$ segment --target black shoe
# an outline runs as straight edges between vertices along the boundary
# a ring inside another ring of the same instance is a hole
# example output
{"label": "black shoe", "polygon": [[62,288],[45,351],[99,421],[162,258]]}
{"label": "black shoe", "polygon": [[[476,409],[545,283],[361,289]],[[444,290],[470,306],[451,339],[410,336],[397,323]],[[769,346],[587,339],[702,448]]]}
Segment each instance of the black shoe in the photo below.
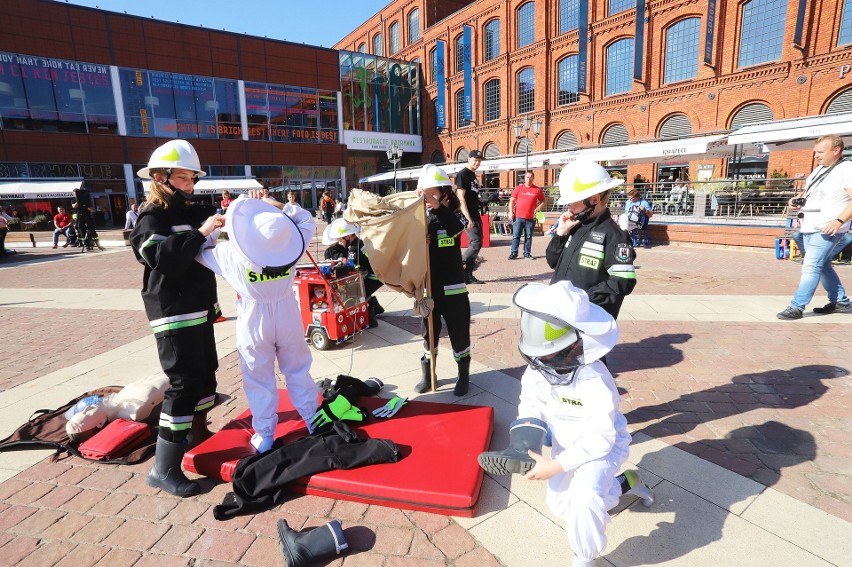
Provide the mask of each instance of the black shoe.
{"label": "black shoe", "polygon": [[510,254],[508,258],[510,260],[518,259],[517,258],[517,254]]}
{"label": "black shoe", "polygon": [[802,310],[792,306],[790,306],[783,311],[777,314],[777,319],[788,320],[795,320],[800,319],[804,316]]}
{"label": "black shoe", "polygon": [[467,284],[483,284],[484,282],[480,280],[479,280],[472,274],[468,274],[468,275],[465,282]]}
{"label": "black shoe", "polygon": [[813,312],[819,314],[830,314],[835,312],[839,312],[843,313],[852,311],[852,303],[840,303],[830,302],[822,307],[817,307],[813,309]]}

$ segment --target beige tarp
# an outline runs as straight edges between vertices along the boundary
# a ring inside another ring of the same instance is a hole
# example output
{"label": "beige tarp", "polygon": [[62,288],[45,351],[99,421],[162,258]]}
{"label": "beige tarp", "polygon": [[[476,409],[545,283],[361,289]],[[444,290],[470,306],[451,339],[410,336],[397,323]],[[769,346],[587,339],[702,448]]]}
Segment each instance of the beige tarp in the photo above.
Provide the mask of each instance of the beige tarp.
{"label": "beige tarp", "polygon": [[379,280],[387,286],[419,301],[423,299],[428,258],[428,251],[425,233],[425,212],[422,199],[410,191],[383,197],[363,190],[353,189],[349,197],[348,204],[343,216],[347,222],[361,226],[359,237],[363,240],[372,268]]}

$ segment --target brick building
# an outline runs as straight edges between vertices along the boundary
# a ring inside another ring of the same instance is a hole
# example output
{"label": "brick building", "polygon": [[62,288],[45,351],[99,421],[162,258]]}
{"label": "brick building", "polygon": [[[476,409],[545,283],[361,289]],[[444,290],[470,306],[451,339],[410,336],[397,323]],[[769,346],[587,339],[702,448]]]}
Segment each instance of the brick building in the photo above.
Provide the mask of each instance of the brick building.
{"label": "brick building", "polygon": [[[656,0],[639,6],[638,28],[636,0],[481,0],[474,2],[438,2],[434,0],[395,0],[333,47],[421,62],[423,71],[423,161],[463,161],[472,148],[482,149],[488,157],[525,154],[527,143],[533,157],[547,151],[729,133],[752,123],[849,112],[852,104],[852,0],[750,0],[742,3],[723,0]],[[656,163],[604,163],[631,181],[637,174],[650,181],[674,178],[704,179],[739,176],[766,177],[774,172],[792,177],[806,175],[814,165],[808,143],[795,150],[747,144],[722,157],[711,153],[686,159],[660,157]],[[464,119],[464,26],[470,26],[471,122]],[[445,129],[433,105],[439,97],[438,43],[445,42]],[[514,126],[526,117],[541,127],[537,137],[533,129],[518,139]],[[493,173],[492,185],[505,187],[514,183],[516,171]],[[552,167],[539,182],[553,183],[557,170]]]}

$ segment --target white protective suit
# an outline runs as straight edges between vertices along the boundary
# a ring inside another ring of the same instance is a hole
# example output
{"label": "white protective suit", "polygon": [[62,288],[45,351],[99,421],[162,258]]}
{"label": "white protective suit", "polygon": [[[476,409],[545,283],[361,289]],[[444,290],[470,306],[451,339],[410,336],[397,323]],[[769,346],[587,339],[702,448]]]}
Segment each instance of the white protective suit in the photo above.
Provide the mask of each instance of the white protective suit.
{"label": "white protective suit", "polygon": [[[196,259],[217,274],[223,276],[239,295],[236,305],[237,309],[236,341],[239,354],[245,392],[253,416],[252,425],[256,433],[265,438],[273,437],[278,421],[278,392],[274,364],[276,359],[285,379],[290,399],[303,420],[309,421],[317,409],[317,389],[309,372],[312,362],[312,357],[305,338],[301,317],[293,288],[293,278],[291,272],[279,278],[269,278],[253,270],[253,266],[239,251],[232,241],[222,241],[212,247],[205,247]],[[307,246],[315,232],[315,221],[307,211],[302,209],[291,217],[297,224]],[[214,244],[217,231],[207,239]]]}
{"label": "white protective suit", "polygon": [[522,378],[521,391],[518,413],[519,418],[535,417],[548,423],[553,435],[552,458],[558,460],[565,472],[549,478],[547,488],[547,502],[554,513],[563,519],[571,548],[579,559],[591,561],[602,555],[607,543],[605,531],[610,519],[608,511],[617,505],[621,492],[620,484],[615,478],[628,456],[631,438],[627,430],[627,421],[618,409],[620,398],[613,378],[604,364],[597,360],[578,369],[573,382],[566,386],[553,386],[535,369],[528,366]]}

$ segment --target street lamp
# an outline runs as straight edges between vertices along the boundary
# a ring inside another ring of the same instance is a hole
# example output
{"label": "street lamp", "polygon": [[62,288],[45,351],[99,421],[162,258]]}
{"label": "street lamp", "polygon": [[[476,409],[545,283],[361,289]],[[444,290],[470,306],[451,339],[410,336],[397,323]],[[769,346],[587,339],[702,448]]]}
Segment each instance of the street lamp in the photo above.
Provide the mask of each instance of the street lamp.
{"label": "street lamp", "polygon": [[518,122],[513,125],[513,129],[517,141],[526,138],[527,142],[525,146],[525,173],[529,171],[529,151],[532,143],[529,137],[529,132],[532,127],[534,138],[537,138],[540,133],[542,125],[543,124],[540,118],[536,118],[533,122],[528,114],[524,118],[522,123]]}
{"label": "street lamp", "polygon": [[398,191],[397,184],[397,167],[400,162],[402,158],[403,153],[403,149],[394,143],[385,151],[389,161],[393,164],[394,168],[394,192]]}

